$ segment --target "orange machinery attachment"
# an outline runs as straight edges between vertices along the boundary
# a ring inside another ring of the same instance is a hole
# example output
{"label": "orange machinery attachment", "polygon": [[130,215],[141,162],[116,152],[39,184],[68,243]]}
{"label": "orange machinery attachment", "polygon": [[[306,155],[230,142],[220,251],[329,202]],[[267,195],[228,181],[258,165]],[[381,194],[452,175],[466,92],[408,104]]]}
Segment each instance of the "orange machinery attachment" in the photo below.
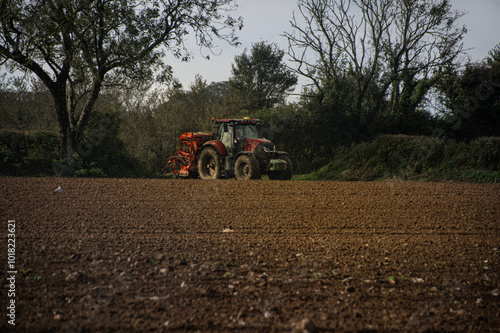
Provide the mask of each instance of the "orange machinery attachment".
{"label": "orange machinery attachment", "polygon": [[168,159],[165,168],[168,169],[172,169],[173,173],[176,178],[188,178],[192,177],[195,178],[198,176],[197,167],[198,158],[200,153],[200,149],[205,142],[217,139],[213,133],[203,132],[186,132],[179,137],[180,141],[179,150]]}

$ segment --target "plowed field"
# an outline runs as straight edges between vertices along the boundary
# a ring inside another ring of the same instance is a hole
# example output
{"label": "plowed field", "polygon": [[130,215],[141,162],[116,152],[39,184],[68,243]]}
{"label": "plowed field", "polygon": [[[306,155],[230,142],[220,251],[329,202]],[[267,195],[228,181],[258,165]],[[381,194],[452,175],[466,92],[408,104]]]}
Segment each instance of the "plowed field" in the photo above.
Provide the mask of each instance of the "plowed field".
{"label": "plowed field", "polygon": [[[303,331],[334,332],[427,332],[498,332],[500,325],[500,185],[400,182],[311,182],[166,180],[35,178],[1,178],[0,215],[2,219],[0,253],[0,331],[53,332],[277,332]],[[15,260],[9,264],[8,239],[15,237]],[[13,299],[15,303],[15,326],[9,325],[9,307]],[[15,230],[9,230],[7,220],[15,220]],[[13,275],[15,295],[9,295]],[[52,193],[60,185],[63,193]]]}

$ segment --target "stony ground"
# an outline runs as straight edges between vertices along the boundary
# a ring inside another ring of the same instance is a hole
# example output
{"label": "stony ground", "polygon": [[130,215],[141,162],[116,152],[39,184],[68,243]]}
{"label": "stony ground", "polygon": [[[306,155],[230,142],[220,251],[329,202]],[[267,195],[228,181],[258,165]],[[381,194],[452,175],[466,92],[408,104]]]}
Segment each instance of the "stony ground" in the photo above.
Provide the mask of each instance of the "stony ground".
{"label": "stony ground", "polygon": [[[0,331],[53,332],[297,332],[305,330],[321,332],[499,332],[500,322],[500,186],[447,183],[375,182],[234,181],[31,178],[1,178],[0,211],[2,219],[0,253]],[[16,220],[15,297],[9,297],[8,234],[7,220]],[[8,323],[8,301],[15,298],[15,328]],[[51,193],[59,186],[64,190],[59,194]]]}

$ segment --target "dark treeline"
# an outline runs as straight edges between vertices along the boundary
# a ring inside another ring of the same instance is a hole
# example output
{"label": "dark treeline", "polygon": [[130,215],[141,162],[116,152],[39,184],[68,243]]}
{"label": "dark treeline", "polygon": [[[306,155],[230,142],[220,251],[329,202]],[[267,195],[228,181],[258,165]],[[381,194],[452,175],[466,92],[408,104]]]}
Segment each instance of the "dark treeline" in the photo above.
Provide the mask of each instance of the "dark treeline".
{"label": "dark treeline", "polygon": [[[335,103],[319,100],[318,96],[305,96],[295,102],[280,101],[272,107],[250,109],[245,98],[232,88],[230,81],[207,84],[200,76],[186,91],[176,84],[164,89],[123,90],[107,91],[101,98],[87,130],[85,138],[72,165],[62,168],[58,161],[58,148],[57,125],[48,93],[36,85],[38,90],[1,90],[0,101],[1,149],[2,175],[18,175],[57,174],[87,176],[142,177],[157,177],[163,174],[162,169],[166,160],[177,148],[179,135],[185,131],[212,130],[210,117],[256,117],[262,120],[261,133],[293,157],[298,173],[309,173],[345,156],[353,145],[374,140],[370,147],[377,153],[388,140],[375,139],[382,134],[401,134],[434,137],[440,140],[468,143],[482,137],[500,136],[500,62],[496,48],[484,62],[467,64],[461,71],[456,70],[444,73],[436,88],[435,104],[440,108],[420,109],[407,116],[409,126],[401,126],[400,119],[382,111],[377,119],[367,120],[346,112]],[[498,171],[498,158],[494,163],[482,165],[484,170]],[[498,148],[487,153],[500,156]],[[371,158],[365,151],[366,162]],[[391,140],[391,149],[397,150]],[[467,146],[460,146],[463,152]],[[416,161],[407,164],[412,167]],[[350,169],[347,164],[341,168]]]}
{"label": "dark treeline", "polygon": [[[179,135],[186,131],[212,130],[211,117],[249,117],[262,119],[261,133],[292,157],[296,173],[303,174],[322,169],[315,177],[339,179],[370,179],[406,175],[397,170],[412,170],[411,175],[420,173],[437,178],[460,179],[464,172],[450,173],[451,168],[472,169],[497,174],[500,169],[498,140],[480,138],[500,136],[500,46],[494,47],[482,62],[466,61],[461,42],[466,29],[455,24],[463,14],[452,9],[450,1],[374,1],[300,0],[297,16],[292,20],[292,32],[286,34],[290,47],[287,55],[275,45],[264,42],[257,43],[234,59],[231,76],[227,81],[208,83],[199,75],[187,89],[174,80],[161,86],[143,82],[132,85],[102,85],[84,129],[77,137],[70,160],[60,153],[61,129],[51,91],[38,79],[28,80],[19,78],[0,84],[0,174],[5,175],[59,175],[133,177],[158,177],[164,175],[163,167],[167,158],[177,149]],[[301,75],[307,77],[311,82],[295,100],[289,96]],[[436,153],[456,163],[436,162]],[[363,167],[368,161],[380,163],[371,165],[368,174]],[[286,66],[285,55],[292,60],[293,66]],[[465,162],[474,158],[482,160],[474,163]],[[473,158],[474,150],[483,153]],[[360,15],[349,15],[353,9]],[[468,159],[462,152],[471,152]],[[481,173],[488,182],[493,180]]]}

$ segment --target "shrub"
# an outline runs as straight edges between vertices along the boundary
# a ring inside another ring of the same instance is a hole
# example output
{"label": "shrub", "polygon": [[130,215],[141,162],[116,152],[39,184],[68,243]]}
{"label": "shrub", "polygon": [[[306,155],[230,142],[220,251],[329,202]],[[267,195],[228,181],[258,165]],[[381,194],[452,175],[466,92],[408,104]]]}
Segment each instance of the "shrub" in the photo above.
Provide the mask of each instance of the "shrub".
{"label": "shrub", "polygon": [[396,177],[401,179],[460,180],[478,182],[500,182],[500,138],[481,138],[469,143],[423,136],[381,135],[372,141],[355,144],[348,148],[344,147],[335,149],[333,153],[333,160],[325,166],[309,175],[306,179],[366,180],[387,179]]}
{"label": "shrub", "polygon": [[3,130],[0,133],[0,175],[9,176],[46,175],[52,174],[52,161],[59,157],[59,139],[56,133],[52,132],[26,132]]}

